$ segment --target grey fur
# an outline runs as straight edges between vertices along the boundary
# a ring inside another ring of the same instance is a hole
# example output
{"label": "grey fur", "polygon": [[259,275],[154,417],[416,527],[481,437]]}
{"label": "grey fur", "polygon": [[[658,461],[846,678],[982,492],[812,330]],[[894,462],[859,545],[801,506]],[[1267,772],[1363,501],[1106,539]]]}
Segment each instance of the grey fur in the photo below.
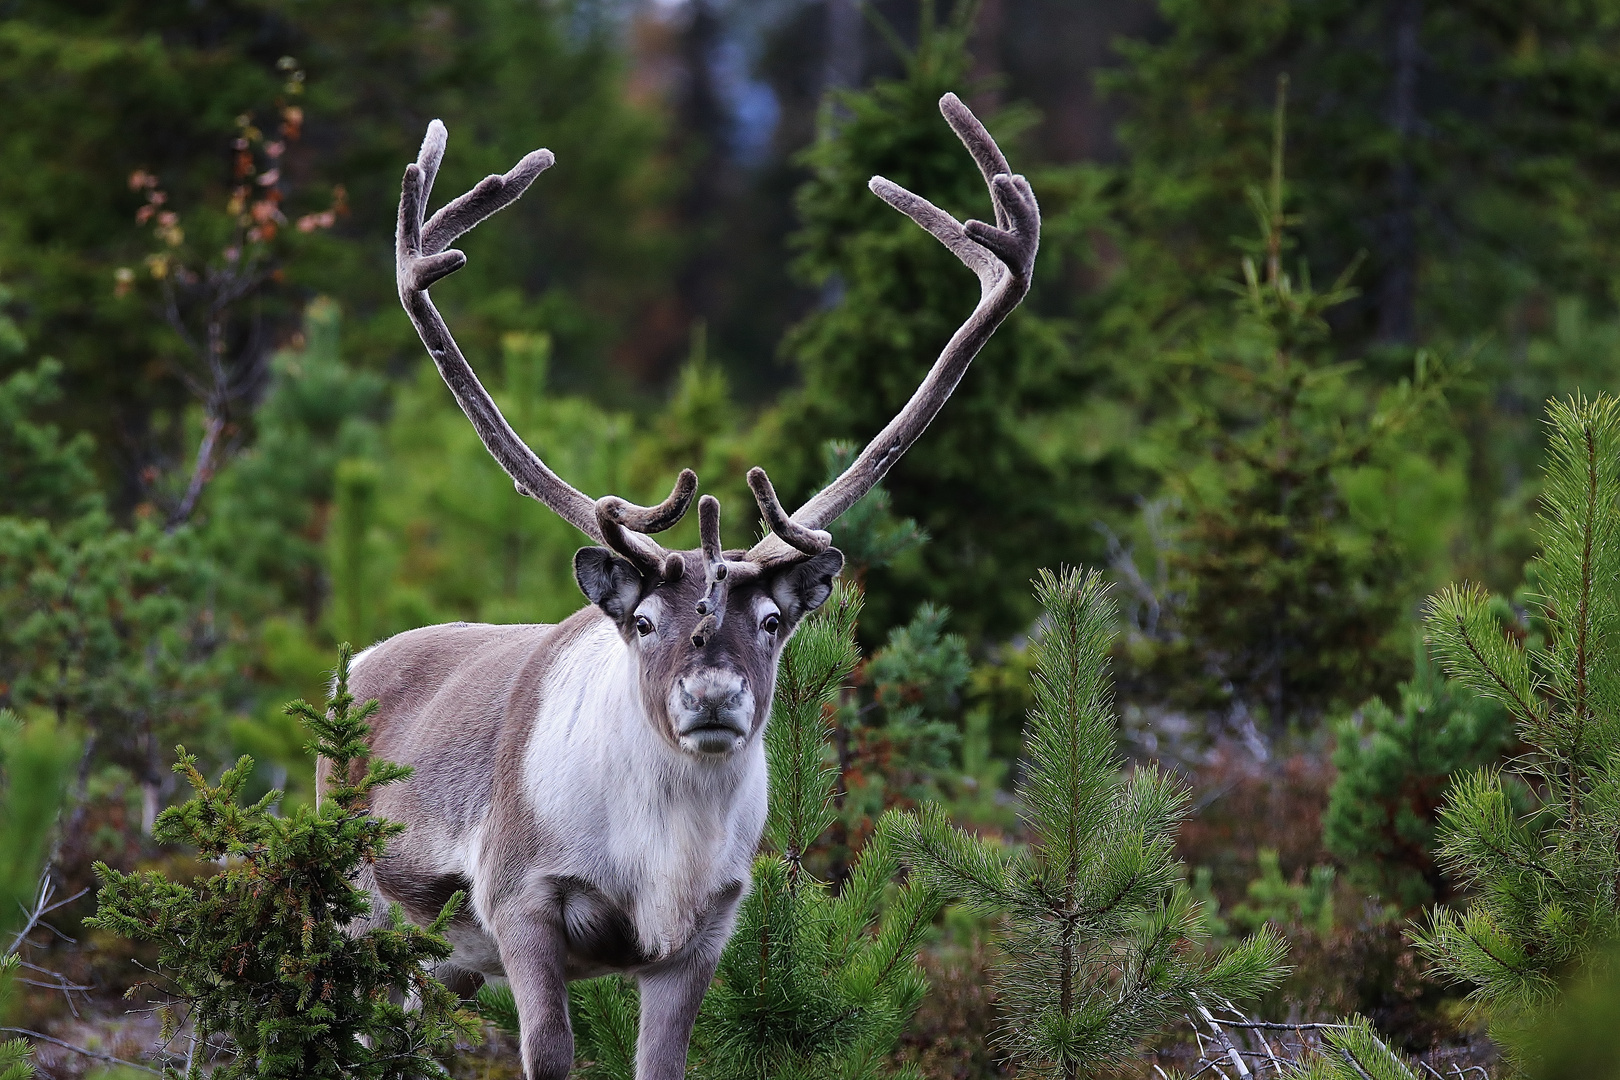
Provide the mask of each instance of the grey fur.
{"label": "grey fur", "polygon": [[611,494],[594,500],[559,478],[512,430],[456,345],[426,289],[466,263],[449,243],[520,196],[553,159],[541,149],[425,218],[448,136],[435,119],[402,183],[396,254],[399,297],[457,402],[519,492],[544,503],[598,544],[575,553],[575,579],[592,604],[557,626],[440,625],[398,635],[356,657],[350,686],[360,699],[378,698],[371,739],[374,754],[417,770],[404,784],[378,789],[375,810],[407,826],[382,862],[361,875],[374,897],[373,919],[385,919],[389,900],[425,923],[457,889],[469,893],[469,904],[448,930],[456,951],[440,973],[453,982],[505,977],[517,998],[525,1077],[561,1079],[573,1064],[566,981],[610,971],[625,971],[642,986],[637,1080],[680,1080],[696,1013],[736,916],[765,818],[764,728],[782,647],[801,619],[825,602],[844,561],[826,528],[880,480],[936,415],[985,341],[1027,292],[1039,239],[1040,214],[1028,182],[1011,172],[991,137],[953,94],[939,105],[986,177],[996,223],[960,222],[921,198],[877,176],[870,188],[945,244],[981,279],[981,299],[904,408],[834,482],[789,516],[763,469],[751,469],[747,480],[770,533],[747,553],[722,549],[719,502],[710,494],[699,499],[700,550],[672,553],[651,538],[683,518],[697,489],[696,475],[684,469],[663,504],[641,508]]}

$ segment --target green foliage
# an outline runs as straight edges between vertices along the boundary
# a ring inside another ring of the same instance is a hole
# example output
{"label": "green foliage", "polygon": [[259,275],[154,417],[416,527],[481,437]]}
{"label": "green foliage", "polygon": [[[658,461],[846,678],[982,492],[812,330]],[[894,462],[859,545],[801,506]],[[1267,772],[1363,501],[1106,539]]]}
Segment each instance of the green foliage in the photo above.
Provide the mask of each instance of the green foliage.
{"label": "green foliage", "polygon": [[[35,1070],[29,1060],[32,1054],[32,1048],[26,1039],[16,1038],[0,1042],[0,1080],[28,1080],[35,1075]],[[0,977],[5,977],[4,973],[0,971]]]}
{"label": "green foliage", "polygon": [[[351,921],[370,915],[367,895],[350,880],[361,866],[383,856],[387,841],[405,827],[368,814],[365,801],[373,788],[408,777],[410,769],[370,758],[365,739],[375,701],[356,708],[347,688],[349,653],[344,647],[325,712],[300,701],[289,706],[313,731],[313,748],[331,767],[332,787],[320,810],[305,806],[286,819],[269,813],[278,791],[244,807],[239,798],[253,765],[245,756],[211,787],[182,748],[177,768],[195,789],[192,800],[163,812],[154,835],[160,842],[189,844],[201,857],[222,861],[222,871],[186,886],[155,871],[125,874],[97,863],[102,886],[93,926],[159,947],[157,967],[168,995],[162,1007],[167,1036],[188,1018],[199,1041],[219,1033],[228,1037],[235,1059],[211,1072],[220,1077],[405,1077],[446,1075],[438,1060],[472,1024],[452,993],[430,975],[431,965],[451,953],[442,933],[464,898],[457,893],[429,927],[414,926],[393,906],[385,919],[354,935],[344,930]],[[187,1077],[203,1077],[205,1061],[195,1061]],[[417,1005],[408,1011],[395,1001],[408,995]]]}
{"label": "green foliage", "polygon": [[[0,709],[0,1023],[7,1020],[11,980],[20,966],[21,935],[17,932],[24,913],[31,912],[38,898],[40,872],[53,837],[68,777],[79,752],[77,740],[69,737],[50,719],[39,719],[25,728],[9,710]],[[0,1041],[0,1080],[27,1080],[35,1075],[31,1044],[24,1038]]]}
{"label": "green foliage", "polygon": [[1070,570],[1041,574],[1035,595],[1047,614],[1035,651],[1034,707],[1026,727],[1028,766],[1018,788],[1033,839],[1028,849],[1011,852],[953,828],[936,805],[902,822],[899,842],[916,875],[987,915],[1004,916],[1002,947],[1007,957],[995,980],[1008,1021],[997,1042],[1025,1073],[1073,1078],[1122,1061],[1136,1052],[1140,1042],[1170,1024],[1200,994],[1245,998],[1277,982],[1284,946],[1270,929],[1208,960],[1195,946],[1203,936],[1198,907],[1182,884],[1182,867],[1172,855],[1176,828],[1187,812],[1186,791],[1151,767],[1121,777],[1114,736],[1107,658],[1115,614],[1099,574]]}
{"label": "green foliage", "polygon": [[886,643],[863,668],[863,680],[870,688],[870,700],[853,697],[837,714],[842,796],[839,813],[850,836],[865,835],[886,810],[947,796],[958,771],[957,752],[963,733],[956,721],[962,691],[972,670],[965,642],[960,636],[943,632],[949,613],[924,603],[908,623],[891,629]]}
{"label": "green foliage", "polygon": [[[1540,523],[1541,553],[1530,569],[1534,606],[1546,630],[1546,648],[1534,650],[1504,632],[1483,589],[1451,585],[1432,601],[1426,625],[1449,676],[1508,710],[1530,752],[1515,760],[1509,774],[1492,767],[1460,777],[1446,797],[1439,830],[1441,867],[1473,895],[1466,909],[1437,909],[1415,941],[1444,976],[1474,985],[1470,995],[1505,1038],[1514,1025],[1560,998],[1559,981],[1620,933],[1620,639],[1620,402],[1602,395],[1554,402],[1549,406],[1550,452]],[[1513,777],[1527,784],[1533,809],[1521,814]]]}
{"label": "green foliage", "polygon": [[1304,1055],[1303,1063],[1286,1067],[1282,1074],[1285,1080],[1418,1080],[1419,1073],[1399,1054],[1393,1051],[1364,1016],[1351,1016],[1343,1026],[1324,1031],[1323,1045]]}
{"label": "green foliage", "polygon": [[[570,384],[597,383],[610,355],[640,336],[662,345],[676,245],[663,218],[676,178],[658,167],[664,124],[658,115],[627,100],[624,65],[605,20],[591,17],[588,5],[539,5],[522,0],[458,0],[418,10],[373,0],[320,3],[248,0],[218,8],[118,0],[78,6],[29,0],[9,7],[0,30],[0,91],[20,104],[0,118],[0,154],[33,164],[0,181],[0,267],[24,306],[29,336],[62,362],[77,393],[63,407],[72,428],[96,435],[103,473],[116,479],[122,507],[139,500],[148,463],[165,470],[191,458],[190,397],[173,368],[184,347],[138,291],[119,296],[115,270],[139,265],[151,239],[133,219],[143,197],[125,183],[137,169],[155,176],[198,237],[229,199],[237,118],[245,115],[267,131],[284,76],[277,61],[291,55],[309,76],[300,100],[306,138],[287,147],[281,174],[299,177],[299,196],[281,208],[290,222],[331,205],[335,185],[347,188],[349,212],[336,229],[306,234],[290,227],[284,284],[272,284],[259,311],[267,341],[295,328],[300,303],[314,292],[333,296],[357,321],[352,355],[358,367],[379,370],[420,349],[393,296],[391,244],[401,165],[414,156],[423,116],[442,116],[457,142],[441,185],[458,193],[539,145],[554,149],[561,164],[538,197],[514,209],[510,227],[469,237],[470,268],[441,297],[469,353],[496,349],[503,331],[546,328],[556,335]],[[139,444],[119,455],[121,433]]]}
{"label": "green foliage", "polygon": [[1565,983],[1564,1001],[1520,1034],[1527,1061],[1524,1073],[1530,1080],[1615,1080],[1620,1077],[1620,966],[1613,946],[1597,954]]}
{"label": "green foliage", "polygon": [[218,714],[218,694],[228,675],[233,625],[217,620],[212,606],[218,573],[194,530],[166,531],[147,516],[119,528],[92,482],[89,441],[82,436],[65,439],[56,426],[35,419],[56,399],[60,366],[45,361],[0,381],[0,419],[11,423],[1,440],[7,468],[26,480],[0,489],[0,708],[10,707],[26,718],[50,716],[58,728],[77,726],[95,740],[96,764],[114,763],[134,773],[156,797],[159,740],[201,733]]}
{"label": "green foliage", "polygon": [[330,590],[324,541],[336,496],[336,472],[341,461],[374,457],[381,441],[377,422],[386,403],[386,384],[378,375],[357,371],[342,358],[342,318],[336,300],[318,297],[305,308],[301,347],[282,351],[272,359],[269,386],[255,414],[256,437],[252,446],[228,462],[211,485],[204,505],[205,535],[216,558],[230,568],[243,606],[301,615],[306,623],[317,623]]}
{"label": "green foliage", "polygon": [[1455,395],[1452,432],[1467,443],[1467,502],[1457,549],[1465,565],[1506,584],[1515,581],[1530,545],[1520,526],[1542,439],[1534,419],[1547,396],[1615,388],[1612,354],[1593,350],[1614,329],[1614,128],[1608,121],[1620,91],[1612,76],[1620,43],[1615,4],[1520,3],[1504,19],[1501,9],[1466,4],[1161,0],[1151,39],[1121,42],[1125,63],[1103,74],[1103,84],[1127,116],[1119,131],[1126,162],[1105,173],[1113,227],[1125,253],[1107,314],[1140,332],[1132,351],[1146,363],[1167,320],[1195,318],[1226,258],[1228,238],[1246,230],[1243,188],[1264,170],[1275,73],[1287,72],[1300,115],[1311,118],[1290,134],[1289,166],[1310,213],[1302,225],[1303,247],[1316,280],[1326,280],[1364,251],[1363,296],[1335,312],[1342,354],[1364,357],[1370,374],[1397,375],[1411,364],[1414,348],[1459,349],[1477,343],[1473,380]]}
{"label": "green foliage", "polygon": [[[830,766],[827,715],[858,661],[853,635],[860,604],[857,591],[840,584],[827,604],[798,629],[783,654],[767,743],[771,789],[764,853],[755,864],[753,882],[694,1029],[689,1075],[707,1080],[863,1080],[894,1075],[889,1059],[928,986],[915,960],[941,904],[938,892],[915,879],[895,885],[900,868],[894,841],[895,818],[885,817],[859,853],[837,895],[807,871],[802,858],[832,822],[833,770]],[[571,999],[578,1052],[588,1077],[633,1080],[635,1029],[634,990],[622,979],[612,977],[575,984]],[[479,998],[486,1016],[500,1018],[504,1004],[498,993]]]}
{"label": "green foliage", "polygon": [[71,771],[79,755],[79,741],[46,717],[24,726],[11,711],[0,709],[0,945],[10,945],[9,937],[22,911],[30,911],[38,893],[40,872],[55,832],[56,822]]}
{"label": "green foliage", "polygon": [[1246,249],[1229,319],[1206,318],[1189,336],[1170,383],[1178,405],[1166,435],[1179,450],[1165,476],[1175,501],[1167,574],[1174,601],[1159,633],[1138,643],[1133,655],[1174,704],[1266,720],[1273,734],[1388,686],[1400,661],[1396,631],[1423,562],[1382,515],[1357,513],[1351,499],[1354,482],[1370,470],[1395,469],[1405,452],[1399,432],[1436,398],[1432,358],[1422,357],[1412,376],[1381,394],[1352,378],[1353,366],[1336,359],[1327,314],[1356,295],[1349,285],[1353,264],[1328,290],[1316,290],[1305,267],[1297,277],[1282,266],[1292,224],[1283,174],[1283,90],[1279,87],[1271,184],[1250,192],[1257,231]]}
{"label": "green foliage", "polygon": [[1435,827],[1443,795],[1454,774],[1493,763],[1507,747],[1512,735],[1506,712],[1490,700],[1446,679],[1420,642],[1414,650],[1414,677],[1400,685],[1400,708],[1398,713],[1376,697],[1336,725],[1333,761],[1337,774],[1323,819],[1323,846],[1346,866],[1351,883],[1407,911],[1450,896],[1451,889],[1435,863]]}
{"label": "green foliage", "polygon": [[[24,728],[9,710],[0,709],[0,1022],[7,1021],[11,980],[21,964],[19,922],[38,900],[40,871],[53,836],[69,773],[79,751],[75,739],[65,737],[53,722],[43,719]],[[33,1050],[27,1039],[0,1040],[0,1080],[28,1080],[36,1074],[30,1060]]]}
{"label": "green foliage", "polygon": [[1287,881],[1281,873],[1277,849],[1263,848],[1256,853],[1261,874],[1247,885],[1245,901],[1234,906],[1226,915],[1231,924],[1244,931],[1255,931],[1268,924],[1281,927],[1295,925],[1309,928],[1324,937],[1332,931],[1334,922],[1333,891],[1335,872],[1331,866],[1320,865],[1312,867],[1306,880],[1297,883]]}
{"label": "green foliage", "polygon": [[784,652],[767,744],[772,790],[766,837],[767,854],[756,862],[754,883],[703,1008],[694,1037],[697,1076],[717,1078],[863,1078],[890,1075],[888,1059],[927,988],[915,959],[940,905],[938,893],[916,880],[894,887],[899,868],[893,841],[894,819],[885,817],[855,860],[837,896],[807,873],[801,859],[832,821],[831,796],[835,775],[828,765],[827,713],[856,665],[854,630],[860,607],[858,593],[841,585],[824,608],[800,628]]}
{"label": "green foliage", "polygon": [[[905,554],[926,544],[930,536],[911,519],[898,517],[892,510],[893,500],[885,486],[877,485],[837,520],[837,545],[846,557],[845,578],[860,586],[870,570],[886,567]],[[825,465],[824,483],[831,484],[854,460],[859,448],[848,442],[831,440],[823,446]]]}

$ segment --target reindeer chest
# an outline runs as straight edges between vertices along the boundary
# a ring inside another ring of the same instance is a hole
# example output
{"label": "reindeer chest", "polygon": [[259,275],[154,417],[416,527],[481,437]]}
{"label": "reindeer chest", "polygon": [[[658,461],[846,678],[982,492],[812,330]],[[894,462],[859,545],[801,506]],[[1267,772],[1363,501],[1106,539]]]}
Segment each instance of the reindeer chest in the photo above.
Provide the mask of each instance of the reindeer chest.
{"label": "reindeer chest", "polygon": [[652,960],[664,959],[680,951],[700,932],[720,898],[735,899],[747,881],[764,816],[763,785],[757,794],[747,788],[718,792],[667,790],[643,792],[617,801],[608,809],[603,849],[607,881],[627,916],[643,952]]}

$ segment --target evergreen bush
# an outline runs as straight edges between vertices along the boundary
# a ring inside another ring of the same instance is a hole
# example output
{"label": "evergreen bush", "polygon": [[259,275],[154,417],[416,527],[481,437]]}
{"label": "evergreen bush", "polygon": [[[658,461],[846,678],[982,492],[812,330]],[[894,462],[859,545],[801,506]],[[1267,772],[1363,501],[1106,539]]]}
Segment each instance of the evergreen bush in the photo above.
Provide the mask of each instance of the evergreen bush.
{"label": "evergreen bush", "polygon": [[1215,999],[1248,997],[1276,984],[1282,973],[1283,944],[1270,928],[1212,957],[1205,957],[1199,908],[1184,885],[1183,867],[1173,854],[1175,832],[1189,809],[1186,791],[1152,767],[1121,775],[1107,662],[1115,613],[1099,573],[1069,570],[1041,573],[1035,595],[1046,613],[1035,649],[1034,705],[1026,727],[1028,765],[1017,787],[1032,838],[1027,849],[1011,850],[954,829],[937,805],[902,821],[899,847],[921,879],[987,916],[1001,917],[1001,946],[1006,956],[995,983],[1007,1021],[996,1040],[1024,1075],[1076,1078],[1116,1066],[1205,995]]}
{"label": "evergreen bush", "polygon": [[[344,647],[324,712],[300,700],[287,707],[314,732],[313,750],[332,764],[331,788],[319,809],[306,806],[284,819],[269,813],[279,791],[245,807],[238,800],[253,764],[245,755],[211,787],[182,746],[177,767],[195,790],[189,802],[163,811],[154,834],[160,842],[189,844],[203,858],[221,861],[221,872],[188,885],[169,881],[159,872],[122,873],[98,863],[98,912],[87,924],[157,947],[165,1040],[189,1021],[193,1048],[184,1075],[263,1080],[387,1080],[446,1075],[437,1059],[474,1026],[452,993],[431,975],[432,964],[451,953],[442,931],[462,901],[457,893],[428,928],[412,925],[395,906],[389,924],[352,935],[344,927],[370,910],[367,895],[350,881],[362,863],[382,858],[388,840],[404,827],[369,814],[365,803],[372,789],[408,777],[409,768],[370,759],[365,740],[375,701],[356,708],[347,688],[349,650]],[[216,1034],[225,1036],[229,1057],[216,1068],[205,1048]]]}
{"label": "evergreen bush", "polygon": [[1452,585],[1433,599],[1427,618],[1428,633],[1448,674],[1474,692],[1497,701],[1512,717],[1528,750],[1504,769],[1489,767],[1457,779],[1447,796],[1439,825],[1439,865],[1471,894],[1467,907],[1436,909],[1414,940],[1445,978],[1472,985],[1470,996],[1491,1021],[1493,1034],[1513,1046],[1516,1026],[1561,999],[1561,980],[1590,961],[1620,933],[1620,504],[1620,401],[1602,396],[1554,401],[1549,407],[1550,451],[1539,519],[1541,553],[1528,569],[1531,600],[1545,635],[1545,647],[1533,649],[1503,631],[1485,591],[1474,585]]}
{"label": "evergreen bush", "polygon": [[1435,861],[1435,825],[1444,793],[1454,774],[1490,764],[1506,749],[1512,734],[1506,713],[1493,702],[1446,678],[1421,644],[1414,651],[1414,675],[1399,686],[1399,712],[1375,697],[1334,726],[1337,745],[1332,758],[1337,774],[1323,818],[1323,844],[1347,869],[1349,882],[1406,911],[1439,899],[1448,899],[1451,891]]}

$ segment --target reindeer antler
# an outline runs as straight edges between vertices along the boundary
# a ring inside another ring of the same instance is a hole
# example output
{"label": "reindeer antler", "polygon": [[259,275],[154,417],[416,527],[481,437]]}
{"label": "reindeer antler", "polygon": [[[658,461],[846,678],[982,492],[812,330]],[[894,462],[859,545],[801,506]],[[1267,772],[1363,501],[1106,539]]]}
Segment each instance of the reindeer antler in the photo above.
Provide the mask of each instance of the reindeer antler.
{"label": "reindeer antler", "polygon": [[684,515],[697,488],[697,476],[689,469],[681,471],[669,498],[654,508],[639,507],[613,495],[594,501],[559,477],[516,434],[476,376],[426,291],[432,284],[465,265],[465,254],[447,246],[486,218],[514,202],[555,159],[549,150],[539,149],[527,155],[505,175],[490,175],[424,222],[426,205],[447,143],[447,130],[440,120],[431,121],[416,161],[405,168],[396,239],[396,279],[400,299],[445,381],[490,453],[512,478],[519,492],[545,504],[582,532],[631,560],[643,572],[678,578],[684,565],[645,534],[668,530]]}
{"label": "reindeer antler", "polygon": [[875,486],[923,432],[953,392],[975,355],[1028,292],[1039,240],[1041,219],[1034,193],[1024,176],[1012,174],[1001,150],[972,112],[952,93],[940,99],[941,112],[975,160],[988,187],[994,209],[995,225],[972,220],[962,223],[927,200],[877,175],[868,183],[872,191],[933,235],[980,278],[981,300],[950,340],[906,405],[862,451],[845,472],[789,516],[784,513],[763,470],[752,469],[748,480],[771,533],[748,552],[748,560],[763,564],[794,560],[824,549],[831,540],[824,529]]}
{"label": "reindeer antler", "polygon": [[[792,514],[786,514],[764,469],[751,469],[747,480],[770,532],[740,560],[728,560],[721,549],[718,500],[705,495],[699,505],[705,585],[694,642],[701,644],[722,625],[727,592],[734,578],[747,578],[771,566],[818,555],[832,545],[827,526],[875,486],[936,417],[978,351],[1028,292],[1042,224],[1034,194],[1024,177],[1012,173],[998,146],[970,110],[953,94],[944,95],[939,108],[977,163],[991,194],[995,223],[961,222],[923,198],[883,178],[872,177],[871,190],[932,234],[979,277],[982,295],[972,313],[952,337],[906,405],[862,451],[846,471]],[[396,273],[400,298],[443,377],[489,451],[513,479],[518,491],[547,505],[575,527],[630,560],[642,573],[673,581],[682,576],[685,562],[649,537],[675,525],[689,509],[698,481],[691,469],[682,470],[667,500],[653,507],[640,507],[612,494],[594,501],[558,477],[514,432],[468,364],[426,291],[432,284],[465,265],[465,254],[447,245],[485,219],[516,200],[555,159],[547,149],[531,152],[506,174],[490,176],[425,220],[425,208],[447,142],[445,126],[437,119],[430,124],[417,161],[407,167],[402,188],[397,238]]]}

